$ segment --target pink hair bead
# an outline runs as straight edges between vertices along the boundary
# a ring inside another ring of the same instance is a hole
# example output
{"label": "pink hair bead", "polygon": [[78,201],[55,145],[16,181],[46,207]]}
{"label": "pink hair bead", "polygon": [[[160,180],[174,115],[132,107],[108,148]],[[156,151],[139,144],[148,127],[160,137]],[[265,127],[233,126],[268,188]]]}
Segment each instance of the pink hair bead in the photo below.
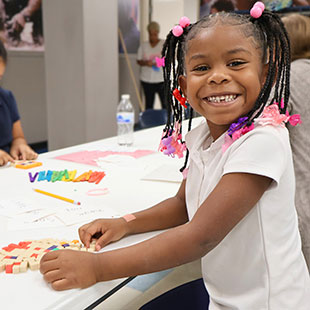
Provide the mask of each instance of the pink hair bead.
{"label": "pink hair bead", "polygon": [[259,18],[262,14],[263,10],[259,7],[258,6],[254,6],[250,11],[250,15],[254,18]]}
{"label": "pink hair bead", "polygon": [[255,3],[254,6],[258,6],[259,7],[263,10],[265,9],[265,6],[263,2],[259,1]]}
{"label": "pink hair bead", "polygon": [[184,28],[190,25],[190,21],[188,17],[184,16],[182,17],[181,17],[179,21],[179,25],[183,28]]}
{"label": "pink hair bead", "polygon": [[264,12],[265,7],[264,3],[260,1],[258,2],[256,2],[253,7],[250,11],[250,15],[254,18],[259,18],[262,14],[263,10]]}
{"label": "pink hair bead", "polygon": [[178,37],[182,35],[183,33],[183,28],[181,26],[177,25],[178,26],[174,26],[172,32],[174,36]]}

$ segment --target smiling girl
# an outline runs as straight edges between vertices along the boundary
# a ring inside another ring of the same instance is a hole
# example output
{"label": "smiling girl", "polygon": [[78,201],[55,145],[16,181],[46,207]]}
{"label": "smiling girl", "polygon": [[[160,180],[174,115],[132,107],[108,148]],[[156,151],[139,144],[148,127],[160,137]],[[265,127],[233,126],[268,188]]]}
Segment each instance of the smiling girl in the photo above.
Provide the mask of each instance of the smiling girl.
{"label": "smiling girl", "polygon": [[[170,155],[179,155],[184,146],[181,135],[182,110],[188,106],[180,95],[184,94],[190,107],[202,115],[206,121],[186,135],[187,156],[185,165],[182,169],[185,177],[176,195],[150,208],[119,219],[100,219],[82,226],[79,231],[82,242],[87,246],[95,238],[97,250],[109,243],[118,240],[127,235],[169,228],[169,230],[151,239],[129,247],[97,254],[60,251],[46,254],[41,261],[41,272],[54,289],[60,290],[75,287],[86,287],[100,281],[163,270],[201,258],[203,279],[186,285],[170,298],[169,293],[144,306],[143,309],[291,309],[305,310],[309,308],[310,279],[302,252],[294,200],[294,174],[288,133],[283,123],[288,122],[299,123],[299,117],[286,114],[286,105],[289,94],[289,42],[281,20],[274,13],[263,11],[262,4],[257,3],[252,17],[228,13],[211,15],[190,26],[183,17],[179,25],[168,34],[163,50],[165,59],[164,76],[170,116],[162,137],[161,150]],[[275,88],[274,99],[268,101],[273,84]]]}

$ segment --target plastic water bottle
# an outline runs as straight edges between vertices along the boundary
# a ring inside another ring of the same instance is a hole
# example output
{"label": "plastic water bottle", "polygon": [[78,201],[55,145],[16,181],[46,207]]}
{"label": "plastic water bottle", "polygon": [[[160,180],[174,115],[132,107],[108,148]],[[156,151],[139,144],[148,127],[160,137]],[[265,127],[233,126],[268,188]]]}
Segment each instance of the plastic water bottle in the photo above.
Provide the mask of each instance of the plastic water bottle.
{"label": "plastic water bottle", "polygon": [[124,94],[121,96],[121,100],[117,108],[117,116],[116,114],[117,122],[117,128],[118,144],[121,145],[125,145],[129,146],[133,144],[134,121],[134,110],[130,100],[130,95],[128,94]]}

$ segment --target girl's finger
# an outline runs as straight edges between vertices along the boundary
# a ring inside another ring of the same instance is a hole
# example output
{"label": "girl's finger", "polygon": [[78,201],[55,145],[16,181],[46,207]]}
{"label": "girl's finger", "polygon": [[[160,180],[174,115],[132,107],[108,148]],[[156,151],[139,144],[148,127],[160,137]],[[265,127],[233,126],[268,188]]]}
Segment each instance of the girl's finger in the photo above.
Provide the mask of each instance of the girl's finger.
{"label": "girl's finger", "polygon": [[86,247],[89,247],[91,242],[93,238],[98,239],[98,236],[100,236],[105,233],[105,228],[100,225],[97,223],[93,223],[85,230],[82,242],[83,242]]}
{"label": "girl's finger", "polygon": [[69,280],[65,278],[54,281],[54,282],[51,283],[52,288],[57,291],[65,290],[68,289],[75,288]]}
{"label": "girl's finger", "polygon": [[112,238],[112,234],[110,230],[106,231],[97,241],[95,247],[96,251],[98,251],[105,246],[110,243]]}
{"label": "girl's finger", "polygon": [[40,266],[40,272],[44,275],[49,272],[54,271],[59,269],[58,265],[56,264],[55,260],[42,261],[41,259]]}
{"label": "girl's finger", "polygon": [[50,283],[54,282],[63,278],[60,273],[59,269],[55,270],[52,270],[45,273],[44,273],[43,277],[46,282]]}
{"label": "girl's finger", "polygon": [[[41,262],[46,262],[52,260],[56,260],[54,259],[58,258],[59,254],[58,251],[51,251],[47,253],[42,257]],[[58,250],[61,251],[63,250]]]}
{"label": "girl's finger", "polygon": [[78,230],[80,240],[84,243],[84,239],[85,233],[87,230],[87,228],[91,225],[89,224],[84,224],[86,225],[81,226]]}

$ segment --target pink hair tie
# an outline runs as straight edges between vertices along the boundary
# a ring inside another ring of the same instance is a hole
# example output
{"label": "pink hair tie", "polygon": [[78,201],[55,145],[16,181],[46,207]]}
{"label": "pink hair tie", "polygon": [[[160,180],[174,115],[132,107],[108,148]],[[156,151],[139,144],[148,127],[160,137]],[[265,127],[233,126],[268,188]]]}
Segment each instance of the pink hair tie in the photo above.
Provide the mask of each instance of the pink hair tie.
{"label": "pink hair tie", "polygon": [[181,95],[179,90],[176,87],[173,92],[173,95],[184,108],[187,108],[186,102],[186,98]]}
{"label": "pink hair tie", "polygon": [[190,25],[190,21],[188,17],[184,16],[182,17],[181,17],[179,21],[179,25],[183,28],[184,28]]}
{"label": "pink hair tie", "polygon": [[188,17],[184,16],[179,20],[179,25],[174,26],[172,30],[173,35],[177,37],[181,36],[183,33],[183,28],[185,28],[190,25],[190,21]]}
{"label": "pink hair tie", "polygon": [[173,129],[174,130],[170,129],[167,136],[167,132],[163,132],[163,135],[161,139],[159,147],[159,151],[163,152],[166,155],[173,157],[178,156],[178,158],[182,158],[183,156],[184,151],[186,151],[186,147],[185,142],[182,141],[181,127],[180,123],[176,122]]}
{"label": "pink hair tie", "polygon": [[250,11],[250,15],[254,18],[256,19],[260,17],[262,14],[265,8],[265,7],[264,3],[259,1],[260,2],[256,2],[253,7]]}

